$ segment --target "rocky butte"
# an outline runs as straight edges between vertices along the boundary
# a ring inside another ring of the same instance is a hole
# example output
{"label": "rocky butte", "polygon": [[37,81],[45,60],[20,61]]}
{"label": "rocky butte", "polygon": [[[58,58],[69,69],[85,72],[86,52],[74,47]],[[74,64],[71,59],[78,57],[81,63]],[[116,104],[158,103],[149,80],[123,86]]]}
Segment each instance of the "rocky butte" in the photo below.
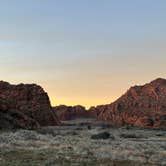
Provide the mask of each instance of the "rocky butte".
{"label": "rocky butte", "polygon": [[97,115],[98,119],[105,120],[109,121],[112,125],[117,126],[131,125],[146,128],[162,128],[166,129],[166,79],[159,78],[149,83],[142,86],[135,86],[130,88],[127,92],[114,102],[111,104],[98,106],[96,107],[92,107],[89,111],[97,112]]}
{"label": "rocky butte", "polygon": [[28,129],[38,128],[40,126],[58,125],[60,123],[55,114],[52,110],[50,103],[49,98],[46,92],[39,86],[35,84],[26,84],[12,85],[6,82],[0,81],[0,128],[3,129],[23,128]]}

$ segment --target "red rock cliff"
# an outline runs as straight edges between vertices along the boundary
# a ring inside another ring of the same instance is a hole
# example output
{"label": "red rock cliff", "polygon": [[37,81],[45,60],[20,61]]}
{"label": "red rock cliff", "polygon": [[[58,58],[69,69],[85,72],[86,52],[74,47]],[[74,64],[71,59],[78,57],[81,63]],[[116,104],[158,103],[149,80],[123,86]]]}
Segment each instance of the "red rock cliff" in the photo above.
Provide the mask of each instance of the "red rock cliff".
{"label": "red rock cliff", "polygon": [[[47,93],[39,86],[35,84],[26,84],[12,85],[6,82],[0,81],[0,106],[1,122],[3,118],[3,124],[5,121],[5,116],[6,118],[6,123],[9,124],[15,123],[17,124],[12,124],[17,127],[28,128],[40,126],[51,125],[55,125],[59,124],[59,121],[56,116],[53,112],[50,103]],[[2,124],[0,128],[3,128]]]}
{"label": "red rock cliff", "polygon": [[101,119],[110,121],[113,125],[122,126],[128,124],[137,126],[141,127],[154,128],[166,128],[166,80],[160,78],[142,86],[136,86],[132,87],[121,97],[113,103],[111,104],[100,106],[93,108],[93,112],[95,108],[95,111],[98,112],[98,118]]}

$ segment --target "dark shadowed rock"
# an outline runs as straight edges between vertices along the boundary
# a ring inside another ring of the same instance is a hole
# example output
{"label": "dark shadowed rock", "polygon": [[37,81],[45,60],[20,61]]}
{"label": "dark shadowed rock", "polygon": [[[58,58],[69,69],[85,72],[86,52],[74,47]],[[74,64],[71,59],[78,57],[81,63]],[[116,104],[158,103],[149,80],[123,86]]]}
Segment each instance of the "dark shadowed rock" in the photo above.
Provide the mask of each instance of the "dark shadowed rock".
{"label": "dark shadowed rock", "polygon": [[0,98],[0,129],[13,129],[18,128],[31,129],[38,128],[40,126],[38,122],[35,120],[27,116],[21,112],[15,109],[11,108],[10,107],[10,103],[6,103],[8,102],[3,100],[5,99]]}
{"label": "dark shadowed rock", "polygon": [[55,125],[59,124],[59,122],[56,117],[52,110],[48,96],[46,92],[39,86],[35,84],[26,84],[12,85],[6,82],[0,81],[0,128],[35,128],[39,126],[51,125]]}
{"label": "dark shadowed rock", "polygon": [[160,78],[142,86],[136,86],[132,87],[121,97],[113,103],[111,104],[94,107],[93,107],[92,111],[96,111],[97,112],[97,116],[99,119],[106,120],[110,121],[110,123],[117,126],[130,125],[131,125],[148,128],[166,128],[166,80]]}

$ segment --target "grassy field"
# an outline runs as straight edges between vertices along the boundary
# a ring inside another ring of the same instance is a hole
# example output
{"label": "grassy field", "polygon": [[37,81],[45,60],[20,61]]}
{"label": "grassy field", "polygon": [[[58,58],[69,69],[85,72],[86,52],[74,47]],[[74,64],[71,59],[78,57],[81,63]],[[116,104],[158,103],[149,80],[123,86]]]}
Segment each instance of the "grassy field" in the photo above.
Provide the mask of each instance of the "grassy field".
{"label": "grassy field", "polygon": [[[106,159],[101,160],[97,160],[93,158],[90,157],[92,156],[87,156],[83,158],[82,157],[77,155],[71,154],[71,156],[64,156],[64,154],[57,154],[57,152],[52,150],[38,151],[25,151],[19,150],[21,151],[12,151],[3,153],[2,151],[0,154],[0,166],[71,166],[69,165],[78,166],[135,166],[140,165],[140,163],[133,162],[129,161],[114,161]],[[141,165],[145,166],[146,165],[148,166],[149,164],[141,164]]]}
{"label": "grassy field", "polygon": [[0,131],[0,166],[149,166],[158,166],[156,165],[165,166],[166,164],[166,131],[162,130],[152,130],[133,128],[109,128],[101,123],[91,122],[91,129],[88,129],[89,121],[85,120],[81,121],[73,121],[67,122],[66,126],[55,126],[45,127],[40,129],[36,131],[28,130],[4,131]]}

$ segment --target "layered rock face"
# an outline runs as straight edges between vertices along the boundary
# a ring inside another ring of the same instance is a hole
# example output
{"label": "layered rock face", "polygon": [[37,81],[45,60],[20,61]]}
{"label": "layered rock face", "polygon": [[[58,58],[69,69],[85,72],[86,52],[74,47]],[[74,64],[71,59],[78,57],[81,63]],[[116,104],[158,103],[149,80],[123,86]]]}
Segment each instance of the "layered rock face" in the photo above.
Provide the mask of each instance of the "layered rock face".
{"label": "layered rock face", "polygon": [[113,103],[111,104],[94,107],[89,110],[96,111],[98,115],[98,118],[103,120],[107,120],[114,125],[118,126],[122,126],[127,124],[141,127],[152,128],[166,128],[166,80],[160,78],[155,80],[150,83],[143,86],[136,86],[132,87],[121,97]]}
{"label": "layered rock face", "polygon": [[55,112],[59,119],[63,121],[76,119],[77,118],[88,118],[93,117],[92,112],[87,111],[85,108],[85,107],[79,105],[75,106],[71,107],[73,106],[69,106],[61,105],[59,106],[53,107],[54,112]]}
{"label": "layered rock face", "polygon": [[56,116],[53,112],[50,103],[47,93],[39,86],[35,84],[26,84],[12,85],[6,82],[0,81],[0,128],[35,128],[39,126],[54,125],[60,124],[59,123],[59,121]]}

